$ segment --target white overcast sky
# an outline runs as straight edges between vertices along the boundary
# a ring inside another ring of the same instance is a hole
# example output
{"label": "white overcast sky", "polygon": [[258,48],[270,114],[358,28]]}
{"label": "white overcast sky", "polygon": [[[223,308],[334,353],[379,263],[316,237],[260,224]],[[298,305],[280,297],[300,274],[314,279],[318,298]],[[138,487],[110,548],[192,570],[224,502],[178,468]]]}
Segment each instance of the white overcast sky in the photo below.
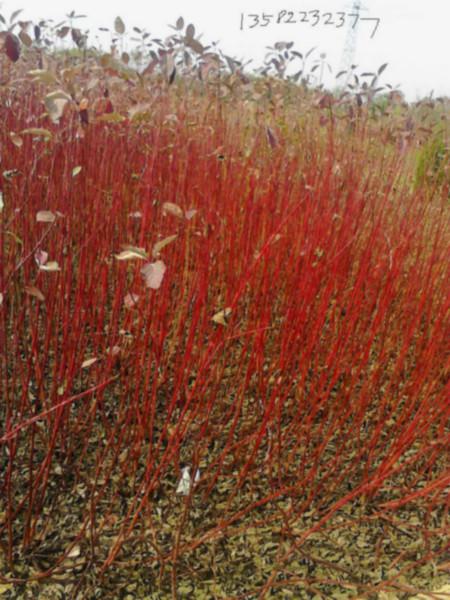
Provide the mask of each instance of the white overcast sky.
{"label": "white overcast sky", "polygon": [[[221,2],[166,0],[156,2],[139,0],[16,0],[0,0],[0,12],[7,18],[13,10],[24,8],[21,19],[53,18],[58,23],[72,9],[89,17],[78,22],[83,29],[89,28],[94,35],[99,26],[113,27],[114,18],[120,14],[128,29],[135,26],[145,29],[153,36],[164,38],[173,31],[167,26],[181,16],[195,25],[203,43],[217,41],[224,52],[239,59],[252,59],[255,66],[261,65],[267,47],[278,41],[294,42],[294,48],[301,52],[317,47],[316,58],[320,52],[324,52],[335,73],[339,70],[349,22],[340,28],[320,23],[315,28],[310,24],[271,24],[265,28],[247,28],[253,21],[245,17],[245,30],[240,29],[241,15],[266,13],[277,16],[281,10],[294,11],[296,21],[300,19],[300,11],[332,12],[332,21],[338,21],[337,12],[351,13],[352,0],[228,0]],[[371,22],[360,22],[357,31],[355,61],[360,71],[373,71],[385,62],[389,63],[381,81],[400,88],[411,101],[433,92],[434,96],[450,95],[450,0],[363,0],[362,17],[379,17],[381,21],[377,33],[371,38]],[[316,20],[309,14],[310,21]]]}

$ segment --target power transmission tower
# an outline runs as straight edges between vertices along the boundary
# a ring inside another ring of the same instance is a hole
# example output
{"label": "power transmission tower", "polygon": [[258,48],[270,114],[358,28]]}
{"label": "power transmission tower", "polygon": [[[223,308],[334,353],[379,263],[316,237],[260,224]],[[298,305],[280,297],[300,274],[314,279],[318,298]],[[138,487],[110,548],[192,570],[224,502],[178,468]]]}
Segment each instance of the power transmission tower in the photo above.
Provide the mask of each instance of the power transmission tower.
{"label": "power transmission tower", "polygon": [[351,74],[351,68],[354,63],[356,52],[357,35],[359,23],[359,16],[361,11],[367,9],[361,5],[363,4],[361,0],[354,0],[348,16],[349,22],[343,52],[341,58],[340,68],[339,71],[346,71],[345,75],[341,81],[344,81],[344,88],[349,81]]}

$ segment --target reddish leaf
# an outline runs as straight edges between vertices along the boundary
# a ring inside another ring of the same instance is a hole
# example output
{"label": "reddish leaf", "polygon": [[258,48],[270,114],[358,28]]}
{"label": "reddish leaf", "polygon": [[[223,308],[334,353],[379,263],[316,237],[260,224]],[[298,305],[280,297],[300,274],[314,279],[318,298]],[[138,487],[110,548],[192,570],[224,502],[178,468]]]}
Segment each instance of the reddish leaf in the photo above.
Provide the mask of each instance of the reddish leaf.
{"label": "reddish leaf", "polygon": [[76,28],[72,28],[71,31],[71,35],[72,39],[79,49],[83,44],[84,37],[82,34],[80,29]]}
{"label": "reddish leaf", "polygon": [[60,38],[64,38],[67,36],[70,31],[70,27],[68,26],[64,26],[57,30],[57,36]]}
{"label": "reddish leaf", "polygon": [[190,39],[194,38],[195,34],[195,28],[193,24],[189,24],[186,29],[186,38]]}
{"label": "reddish leaf", "polygon": [[273,150],[278,144],[278,141],[274,133],[270,127],[266,127],[266,131],[269,144]]}
{"label": "reddish leaf", "polygon": [[17,62],[20,56],[20,43],[19,39],[14,33],[8,32],[6,36],[4,45],[6,54],[11,61]]}
{"label": "reddish leaf", "polygon": [[133,293],[129,293],[125,296],[124,301],[124,303],[125,307],[130,309],[135,307],[137,304],[139,300],[139,295]]}
{"label": "reddish leaf", "polygon": [[326,94],[322,95],[318,101],[317,104],[321,109],[326,108],[328,109],[332,107],[333,103],[333,98],[330,94],[326,93]]}
{"label": "reddish leaf", "polygon": [[25,286],[24,291],[28,294],[32,296],[37,298],[41,302],[45,301],[45,297],[41,291],[37,288],[34,286],[29,285],[31,286]]}
{"label": "reddish leaf", "polygon": [[37,249],[34,255],[36,263],[40,267],[46,264],[48,260],[48,253],[40,249]]}

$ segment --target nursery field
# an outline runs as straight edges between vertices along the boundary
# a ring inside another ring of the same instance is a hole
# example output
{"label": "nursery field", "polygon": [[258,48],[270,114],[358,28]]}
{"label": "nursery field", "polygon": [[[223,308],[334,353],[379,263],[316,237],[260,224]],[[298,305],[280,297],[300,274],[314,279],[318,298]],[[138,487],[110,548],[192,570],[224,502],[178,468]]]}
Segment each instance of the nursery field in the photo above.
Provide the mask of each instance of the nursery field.
{"label": "nursery field", "polygon": [[[333,94],[311,84],[304,55],[302,76],[287,78],[281,65],[297,57],[290,44],[278,44],[262,73],[247,75],[239,62],[198,41],[194,27],[179,19],[170,38],[144,50],[133,56],[121,49],[128,30],[118,17],[110,53],[87,48],[80,30],[69,24],[52,33],[73,39],[74,49],[61,51],[44,40],[51,32],[44,23],[33,26],[16,18],[0,34],[0,415],[0,597],[52,599],[255,599],[260,598],[401,600],[450,597],[450,431],[449,374],[450,304],[448,98],[429,98],[412,105],[382,83],[386,64],[368,78],[353,74],[351,86]],[[145,70],[130,65],[146,60]]]}

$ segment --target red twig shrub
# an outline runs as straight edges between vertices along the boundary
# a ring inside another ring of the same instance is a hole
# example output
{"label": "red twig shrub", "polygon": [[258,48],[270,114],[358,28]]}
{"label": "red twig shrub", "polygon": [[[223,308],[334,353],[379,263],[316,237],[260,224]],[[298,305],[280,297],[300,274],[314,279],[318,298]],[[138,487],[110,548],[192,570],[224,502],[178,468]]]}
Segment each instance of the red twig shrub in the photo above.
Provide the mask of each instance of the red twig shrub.
{"label": "red twig shrub", "polygon": [[[75,497],[79,512],[68,523],[57,552],[36,578],[64,565],[78,545],[102,571],[112,564],[125,544],[144,540],[149,546],[148,562],[162,570],[170,564],[175,589],[179,561],[205,544],[237,531],[270,526],[288,540],[262,589],[267,591],[304,540],[328,524],[343,505],[358,500],[374,515],[387,515],[408,502],[419,502],[426,512],[447,510],[449,421],[448,384],[448,190],[441,186],[431,197],[411,188],[406,159],[381,142],[382,128],[372,124],[366,111],[350,124],[329,112],[328,125],[320,126],[317,108],[291,122],[281,114],[268,133],[243,98],[235,107],[207,95],[179,98],[174,87],[160,93],[147,119],[117,122],[80,119],[77,111],[68,112],[57,125],[41,119],[40,95],[31,87],[26,95],[1,93],[0,131],[3,208],[0,233],[1,455],[0,537],[10,570],[44,543],[60,517],[60,505]],[[190,468],[185,495],[175,493],[184,465]],[[291,541],[305,514],[315,519]],[[443,547],[435,543],[429,550],[437,556]],[[164,519],[170,522],[170,532],[159,529]]]}

